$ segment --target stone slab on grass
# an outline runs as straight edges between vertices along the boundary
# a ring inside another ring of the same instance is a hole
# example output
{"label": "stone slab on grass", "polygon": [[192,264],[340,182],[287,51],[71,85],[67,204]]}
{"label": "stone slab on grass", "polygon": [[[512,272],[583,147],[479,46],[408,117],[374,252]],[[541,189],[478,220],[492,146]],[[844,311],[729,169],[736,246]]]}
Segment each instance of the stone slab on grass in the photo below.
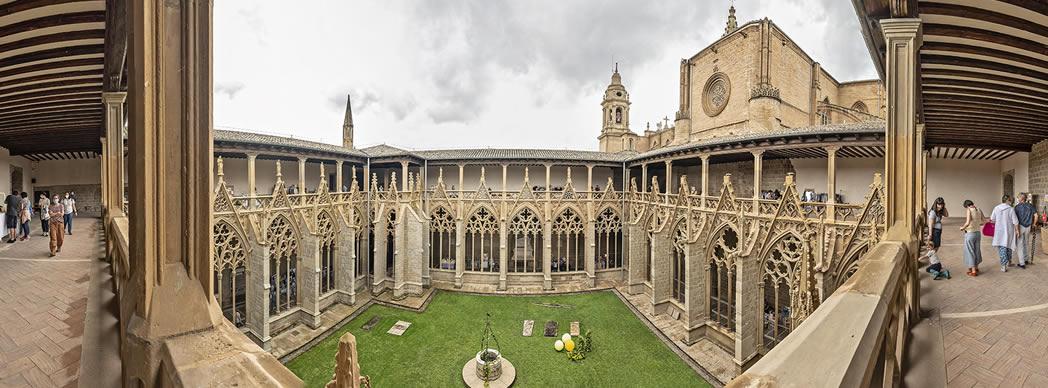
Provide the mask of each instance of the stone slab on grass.
{"label": "stone slab on grass", "polygon": [[580,325],[579,321],[574,321],[570,323],[570,327],[569,334],[572,336],[579,336],[580,334]]}
{"label": "stone slab on grass", "polygon": [[406,330],[410,327],[411,323],[404,321],[397,321],[397,323],[390,328],[386,333],[399,336],[403,335]]}
{"label": "stone slab on grass", "polygon": [[374,326],[378,324],[381,319],[381,316],[375,316],[368,320],[362,327],[362,329],[366,331],[370,331]]}
{"label": "stone slab on grass", "polygon": [[544,337],[556,337],[558,334],[558,326],[559,326],[557,322],[552,320],[546,322],[544,329]]}
{"label": "stone slab on grass", "polygon": [[531,337],[533,333],[534,324],[534,320],[525,320],[523,323],[522,336],[529,337]]}

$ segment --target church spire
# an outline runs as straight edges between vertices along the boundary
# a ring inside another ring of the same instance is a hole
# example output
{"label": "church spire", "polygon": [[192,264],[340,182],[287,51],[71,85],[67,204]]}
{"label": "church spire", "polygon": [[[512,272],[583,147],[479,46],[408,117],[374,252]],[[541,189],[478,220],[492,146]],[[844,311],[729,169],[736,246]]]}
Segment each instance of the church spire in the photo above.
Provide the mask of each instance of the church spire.
{"label": "church spire", "polygon": [[351,105],[351,96],[347,94],[347,98],[343,129],[343,147],[348,148],[353,148],[354,128]]}
{"label": "church spire", "polygon": [[736,18],[735,13],[735,9],[732,1],[732,4],[729,9],[729,13],[725,30],[724,35],[725,36],[736,30],[738,27]]}

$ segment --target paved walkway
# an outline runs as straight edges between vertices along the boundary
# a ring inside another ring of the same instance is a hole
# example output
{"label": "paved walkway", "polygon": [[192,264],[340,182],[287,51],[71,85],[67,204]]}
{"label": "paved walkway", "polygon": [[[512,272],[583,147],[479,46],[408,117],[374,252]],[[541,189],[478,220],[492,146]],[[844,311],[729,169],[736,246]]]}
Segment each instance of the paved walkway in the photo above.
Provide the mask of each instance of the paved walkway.
{"label": "paved walkway", "polygon": [[34,387],[77,386],[79,375],[91,266],[102,254],[99,243],[99,221],[87,218],[78,218],[74,223],[74,236],[66,236],[64,251],[54,258],[48,258],[48,239],[40,235],[39,221],[33,220],[33,234],[30,240],[11,244],[0,243],[0,342],[0,387]]}
{"label": "paved walkway", "polygon": [[1048,257],[1037,248],[1034,263],[1025,270],[1010,266],[1007,273],[1001,273],[996,249],[990,246],[990,238],[983,236],[982,245],[983,260],[978,277],[968,277],[963,262],[963,238],[958,228],[963,221],[951,219],[944,223],[943,245],[939,253],[944,265],[954,275],[952,279],[935,281],[925,271],[921,270],[922,299],[924,314],[941,329],[941,343],[947,386],[952,387],[986,386],[991,387],[1048,387],[1048,338]]}

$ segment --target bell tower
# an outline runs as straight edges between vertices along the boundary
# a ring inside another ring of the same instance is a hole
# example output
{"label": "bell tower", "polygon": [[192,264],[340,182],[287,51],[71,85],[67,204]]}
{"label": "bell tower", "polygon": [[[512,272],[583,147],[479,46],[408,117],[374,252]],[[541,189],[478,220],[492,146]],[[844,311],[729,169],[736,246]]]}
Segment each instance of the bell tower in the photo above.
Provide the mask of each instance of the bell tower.
{"label": "bell tower", "polygon": [[352,149],[354,146],[354,129],[351,105],[351,96],[347,94],[347,98],[343,129],[343,147]]}
{"label": "bell tower", "polygon": [[606,89],[602,103],[602,129],[599,138],[601,152],[617,152],[630,148],[626,144],[625,138],[632,134],[629,128],[629,109],[630,103],[628,93],[621,81],[616,62],[611,82]]}

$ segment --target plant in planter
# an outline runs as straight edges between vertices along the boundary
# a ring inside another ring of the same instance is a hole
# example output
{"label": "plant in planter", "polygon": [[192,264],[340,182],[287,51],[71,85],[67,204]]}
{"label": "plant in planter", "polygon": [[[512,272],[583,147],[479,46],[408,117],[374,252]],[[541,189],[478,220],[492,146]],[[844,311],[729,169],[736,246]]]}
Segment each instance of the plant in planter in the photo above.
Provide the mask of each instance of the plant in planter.
{"label": "plant in planter", "polygon": [[[477,354],[475,358],[477,366],[476,371],[477,377],[484,381],[486,386],[488,381],[492,381],[496,380],[500,377],[502,372],[501,363],[502,359],[501,354],[501,348],[491,326],[490,313],[488,313],[481,341],[481,349]],[[494,344],[494,348],[490,347]]]}

